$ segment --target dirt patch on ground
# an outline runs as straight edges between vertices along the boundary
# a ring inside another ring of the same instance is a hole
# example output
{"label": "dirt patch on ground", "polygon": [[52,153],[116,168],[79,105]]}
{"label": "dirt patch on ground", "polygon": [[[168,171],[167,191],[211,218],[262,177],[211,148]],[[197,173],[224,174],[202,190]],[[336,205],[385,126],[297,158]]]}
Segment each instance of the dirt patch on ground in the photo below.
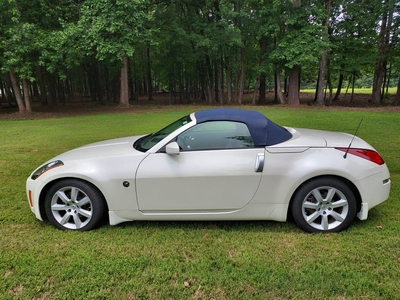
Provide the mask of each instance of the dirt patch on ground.
{"label": "dirt patch on ground", "polygon": [[[173,97],[169,94],[158,94],[154,95],[153,100],[149,100],[144,96],[131,102],[131,106],[128,108],[119,107],[117,103],[108,102],[104,105],[94,102],[89,101],[88,98],[82,98],[76,99],[64,105],[46,106],[41,106],[36,102],[33,103],[33,113],[19,113],[17,108],[4,106],[0,108],[0,119],[25,119],[50,118],[107,113],[133,113],[145,110],[161,110],[173,108],[177,109],[181,109],[187,105],[209,106],[214,107],[222,107],[217,103],[210,103],[200,100],[179,99],[179,97]],[[314,93],[301,93],[300,106],[295,106],[283,105],[274,103],[273,97],[273,93],[268,93],[266,106],[271,106],[280,107],[288,109],[296,109],[300,107],[328,110],[332,109],[377,111],[394,112],[400,112],[400,106],[393,105],[394,101],[394,96],[386,100],[384,104],[379,106],[375,106],[370,103],[370,95],[358,94],[353,97],[349,95],[343,96],[339,101],[335,101],[331,106],[318,106],[313,103]],[[252,105],[253,94],[250,93],[245,95],[242,106],[251,107],[258,107]],[[226,104],[222,106],[238,107],[238,104]]]}

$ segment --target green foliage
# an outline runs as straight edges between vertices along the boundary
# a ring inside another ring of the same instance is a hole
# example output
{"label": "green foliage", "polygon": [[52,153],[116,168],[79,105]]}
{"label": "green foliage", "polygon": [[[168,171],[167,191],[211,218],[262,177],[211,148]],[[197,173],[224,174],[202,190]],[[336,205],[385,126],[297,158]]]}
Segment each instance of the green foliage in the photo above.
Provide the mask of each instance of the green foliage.
{"label": "green foliage", "polygon": [[292,7],[288,6],[284,13],[284,19],[282,18],[281,23],[284,22],[281,28],[282,33],[278,35],[276,45],[271,54],[273,61],[277,62],[289,69],[296,65],[303,66],[317,65],[321,54],[324,49],[330,50],[330,41],[326,42],[321,38],[323,30],[320,19],[324,16],[324,12],[322,8],[317,6],[311,5],[314,3],[302,3],[301,7]]}
{"label": "green foliage", "polygon": [[1,31],[2,38],[0,44],[0,48],[2,51],[1,67],[3,72],[13,69],[20,73],[25,77],[30,77],[32,63],[31,56],[35,51],[36,41],[35,37],[37,32],[35,25],[24,21],[21,17],[21,13],[14,1],[5,1],[4,10],[2,18],[2,22],[4,26]]}
{"label": "green foliage", "polygon": [[[13,69],[19,77],[39,81],[38,67],[53,75],[55,79],[75,82],[82,87],[96,75],[95,71],[100,64],[113,78],[121,65],[122,57],[130,57],[130,79],[143,91],[156,84],[170,91],[198,91],[204,96],[207,87],[217,90],[229,87],[238,88],[240,74],[243,66],[246,73],[246,84],[252,86],[261,72],[266,73],[267,81],[273,86],[275,72],[285,75],[295,66],[301,66],[302,80],[313,86],[317,78],[321,53],[326,50],[328,63],[327,69],[331,82],[336,82],[340,75],[362,77],[372,75],[379,54],[377,48],[378,29],[382,15],[393,6],[394,10],[386,64],[393,83],[400,77],[400,45],[398,31],[400,19],[399,6],[395,0],[390,0],[384,6],[380,1],[302,0],[297,8],[294,0],[225,0],[221,1],[207,0],[196,1],[178,0],[66,0],[54,1],[32,0],[0,0],[0,70],[5,73]],[[112,78],[99,78],[107,87],[111,86]],[[322,25],[329,12],[329,27]],[[263,38],[266,49],[261,49],[260,42]],[[324,8],[328,2],[331,8]],[[230,82],[226,82],[229,74]]]}
{"label": "green foliage", "polygon": [[0,211],[0,299],[281,299],[398,299],[399,284],[400,228],[399,224],[400,198],[400,144],[398,114],[377,109],[352,111],[318,109],[256,108],[279,124],[353,133],[360,119],[365,118],[358,135],[374,145],[385,159],[391,172],[392,190],[389,200],[370,211],[368,220],[354,222],[348,230],[338,234],[305,234],[292,223],[260,222],[133,222],[111,227],[105,226],[90,232],[66,232],[55,229],[49,223],[36,220],[29,208],[25,192],[25,181],[30,172],[44,161],[69,149],[100,140],[155,131],[185,114],[204,107],[170,107],[161,112],[159,107],[147,107],[147,109],[127,114],[109,114],[29,120],[1,120],[0,157]]}
{"label": "green foliage", "polygon": [[360,10],[358,2],[340,2],[334,9],[334,14],[337,17],[332,20],[332,31],[331,38],[334,48],[330,54],[336,68],[341,72],[348,74],[360,74],[367,71],[371,73],[376,57],[376,40],[377,34],[376,29],[376,25],[379,15],[374,5],[366,5],[365,9]]}
{"label": "green foliage", "polygon": [[135,50],[134,46],[140,41],[145,42],[148,37],[145,32],[145,22],[148,17],[146,10],[146,0],[136,0],[132,1],[124,0],[116,0],[112,1],[104,0],[86,0],[81,7],[81,15],[77,24],[77,28],[82,37],[80,41],[86,52],[90,54],[94,49],[96,58],[101,61],[106,60],[110,62],[120,61],[124,56],[132,57]]}

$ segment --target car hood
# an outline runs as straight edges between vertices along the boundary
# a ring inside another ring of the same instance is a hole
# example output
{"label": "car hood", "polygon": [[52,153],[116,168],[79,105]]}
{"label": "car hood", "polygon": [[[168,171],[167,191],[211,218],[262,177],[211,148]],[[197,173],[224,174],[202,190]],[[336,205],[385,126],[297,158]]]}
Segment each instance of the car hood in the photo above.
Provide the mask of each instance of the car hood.
{"label": "car hood", "polygon": [[100,157],[119,156],[135,153],[139,153],[143,154],[143,152],[138,151],[133,148],[133,143],[144,135],[141,135],[107,140],[86,145],[74,149],[66,152],[54,158],[55,159],[64,160],[68,160],[90,158]]}
{"label": "car hood", "polygon": [[296,147],[327,147],[331,148],[336,147],[348,147],[352,143],[352,148],[369,148],[373,149],[370,145],[361,139],[354,135],[354,140],[352,141],[353,135],[347,133],[326,131],[320,130],[287,127],[287,130],[293,135],[291,139],[283,143],[271,147],[289,147],[287,148]]}

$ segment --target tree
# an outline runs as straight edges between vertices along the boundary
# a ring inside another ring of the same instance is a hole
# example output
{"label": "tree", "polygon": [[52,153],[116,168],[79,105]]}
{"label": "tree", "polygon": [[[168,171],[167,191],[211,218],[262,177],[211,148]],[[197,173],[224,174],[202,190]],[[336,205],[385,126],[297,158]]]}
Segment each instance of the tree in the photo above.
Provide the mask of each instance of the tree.
{"label": "tree", "polygon": [[346,79],[349,79],[349,84],[355,81],[356,78],[370,72],[375,56],[375,44],[377,16],[375,1],[364,1],[363,9],[360,9],[360,3],[356,1],[331,0],[331,9],[329,25],[329,37],[331,49],[328,53],[327,60],[329,64],[327,71],[333,79],[332,80],[333,84],[336,83],[337,91],[332,101],[339,101],[342,87]]}
{"label": "tree", "polygon": [[[3,37],[1,45],[3,56],[2,69],[9,72],[14,94],[18,107],[20,113],[28,112],[28,113],[32,112],[30,95],[27,85],[27,81],[32,78],[33,62],[37,59],[35,53],[37,49],[31,45],[36,45],[38,33],[35,25],[27,22],[15,1],[8,1],[3,7],[11,18],[2,34]],[[19,79],[22,79],[23,90],[21,91]]]}
{"label": "tree", "polygon": [[271,81],[275,81],[275,87],[276,97],[275,101],[284,102],[283,96],[280,90],[280,83],[278,77],[281,70],[276,67],[283,62],[281,61],[278,62],[271,58],[270,54],[276,47],[276,42],[281,39],[285,29],[284,26],[284,13],[288,3],[285,1],[268,0],[264,1],[253,1],[252,8],[255,12],[256,16],[254,19],[255,25],[253,30],[255,31],[255,38],[258,39],[259,52],[258,56],[259,60],[258,65],[256,69],[258,74],[258,84],[256,84],[256,89],[259,85],[259,104],[263,105],[266,104],[266,96],[267,80]]}
{"label": "tree", "polygon": [[[357,78],[375,73],[373,102],[382,101],[385,87],[394,86],[400,76],[399,51],[400,3],[394,0],[373,1],[369,0],[360,1],[328,0],[225,0],[221,1],[209,0],[192,1],[182,0],[61,0],[57,1],[25,0],[0,0],[2,7],[0,14],[0,80],[2,100],[18,103],[20,111],[30,110],[30,99],[44,105],[63,104],[80,94],[82,100],[102,103],[112,101],[125,107],[129,105],[129,100],[145,94],[152,100],[153,91],[170,92],[170,104],[202,100],[218,104],[242,103],[244,92],[254,89],[253,103],[266,104],[267,87],[275,86],[275,102],[298,105],[300,84],[313,87],[317,81],[316,100],[318,104],[326,104],[324,89],[327,84],[331,95],[333,85],[338,86],[334,99],[338,101],[343,86],[348,80],[353,89]],[[281,88],[281,77],[289,96],[286,100]]]}
{"label": "tree", "polygon": [[[318,78],[316,96],[316,103],[320,105],[322,105],[325,103],[324,98],[325,98],[324,93],[325,83],[324,85],[325,80],[327,61],[327,50],[325,47],[323,50],[322,48],[322,53],[320,58],[320,62]],[[325,4],[324,10],[325,8],[326,15],[323,21],[322,36],[323,41],[327,42],[328,44],[329,34],[329,20],[331,4],[331,0],[324,0]]]}
{"label": "tree", "polygon": [[[293,105],[297,105],[299,104],[299,100],[300,78],[300,66],[298,62],[290,62],[289,84],[288,97],[288,104]],[[292,26],[292,31],[296,29],[296,31],[301,29],[301,26],[299,22],[295,19],[294,19],[291,28]],[[301,0],[295,0],[292,5],[294,10],[299,10],[301,5]],[[297,49],[297,51],[301,51],[301,47],[300,49]]]}
{"label": "tree", "polygon": [[390,42],[390,38],[392,22],[395,4],[395,0],[384,0],[382,8],[382,16],[378,41],[377,58],[375,65],[373,86],[372,97],[372,103],[377,104],[381,103],[383,94],[381,90],[385,70],[387,62],[387,57],[389,52]]}
{"label": "tree", "polygon": [[271,53],[271,57],[276,64],[285,68],[289,75],[288,98],[288,105],[299,105],[300,71],[304,65],[308,68],[318,63],[318,58],[321,54],[323,49],[327,47],[327,42],[321,38],[323,26],[318,21],[321,16],[325,15],[321,7],[311,1],[303,3],[299,0],[292,2],[288,1],[284,14],[285,20],[281,25],[281,34],[277,37],[275,49]]}
{"label": "tree", "polygon": [[111,1],[105,0],[87,0],[82,4],[80,18],[75,28],[81,35],[81,42],[85,51],[86,56],[91,57],[93,56],[100,61],[104,61],[109,64],[118,64],[120,67],[120,78],[121,88],[119,104],[124,107],[129,106],[129,98],[128,93],[129,89],[127,77],[128,71],[128,58],[132,57],[135,52],[135,46],[142,42],[146,42],[149,36],[145,29],[145,23],[149,16],[147,10],[148,3],[144,0],[135,0],[131,1],[125,0],[115,0]]}

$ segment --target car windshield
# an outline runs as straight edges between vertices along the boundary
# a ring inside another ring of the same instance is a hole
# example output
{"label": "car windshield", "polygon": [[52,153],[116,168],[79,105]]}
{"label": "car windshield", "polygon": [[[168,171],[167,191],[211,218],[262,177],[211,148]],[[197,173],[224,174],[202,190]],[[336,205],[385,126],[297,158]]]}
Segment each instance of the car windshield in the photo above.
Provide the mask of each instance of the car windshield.
{"label": "car windshield", "polygon": [[157,132],[146,136],[138,141],[139,142],[133,146],[137,149],[137,150],[145,152],[151,148],[164,138],[179,128],[183,126],[192,121],[189,115],[186,116],[181,118],[174,122]]}

